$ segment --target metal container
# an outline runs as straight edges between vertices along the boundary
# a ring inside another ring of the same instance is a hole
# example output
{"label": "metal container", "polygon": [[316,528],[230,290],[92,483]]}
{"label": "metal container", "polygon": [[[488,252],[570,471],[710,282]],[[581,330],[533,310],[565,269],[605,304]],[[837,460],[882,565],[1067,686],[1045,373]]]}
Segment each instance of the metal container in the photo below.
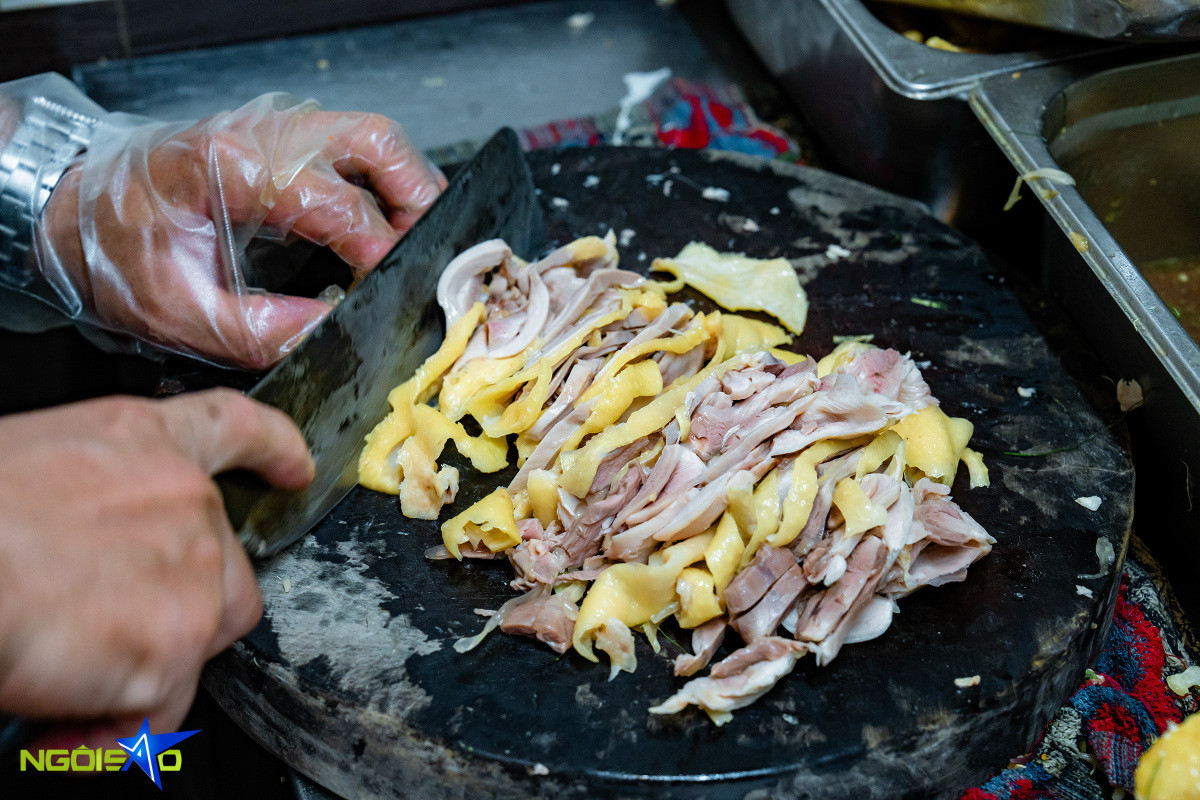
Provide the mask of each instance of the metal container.
{"label": "metal container", "polygon": [[1094,52],[1115,49],[1111,43],[1063,39],[1048,48],[989,54],[953,53],[934,49],[906,38],[877,19],[860,0],[726,0],[737,25],[794,102],[834,168],[854,178],[924,202],[935,215],[1019,263],[1036,255],[1019,247],[1036,221],[1021,210],[1003,216],[997,212],[1012,182],[1012,169],[973,117],[964,99],[970,88],[990,76],[1008,75]]}
{"label": "metal container", "polygon": [[1023,0],[892,0],[896,2],[970,14],[991,19],[1046,28],[1083,36],[1102,38],[1157,39],[1200,38],[1200,2],[1194,0],[1044,0],[1034,3]]}
{"label": "metal container", "polygon": [[1200,53],[1113,68],[1110,61],[1084,61],[986,81],[971,94],[970,104],[1020,174],[1043,168],[1068,168],[1077,182],[1076,187],[1037,181],[1035,194],[1055,224],[1047,226],[1042,274],[1047,293],[1064,307],[1096,347],[1112,377],[1138,380],[1145,396],[1144,407],[1128,413],[1138,477],[1137,528],[1166,566],[1174,588],[1195,620],[1200,618],[1200,503],[1200,348],[1142,276],[1138,266],[1166,256],[1200,256],[1200,149],[1196,145],[1200,123]]}

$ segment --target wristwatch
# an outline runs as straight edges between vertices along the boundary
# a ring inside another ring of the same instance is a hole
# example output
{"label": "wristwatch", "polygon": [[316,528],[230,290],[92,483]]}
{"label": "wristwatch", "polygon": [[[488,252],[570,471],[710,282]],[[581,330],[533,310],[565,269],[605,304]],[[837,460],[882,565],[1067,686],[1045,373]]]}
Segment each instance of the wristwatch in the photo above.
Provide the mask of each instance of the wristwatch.
{"label": "wristwatch", "polygon": [[87,148],[98,119],[40,96],[26,100],[25,114],[9,143],[0,154],[0,283],[16,289],[30,289],[37,271],[30,257],[35,226],[56,184],[75,158]]}

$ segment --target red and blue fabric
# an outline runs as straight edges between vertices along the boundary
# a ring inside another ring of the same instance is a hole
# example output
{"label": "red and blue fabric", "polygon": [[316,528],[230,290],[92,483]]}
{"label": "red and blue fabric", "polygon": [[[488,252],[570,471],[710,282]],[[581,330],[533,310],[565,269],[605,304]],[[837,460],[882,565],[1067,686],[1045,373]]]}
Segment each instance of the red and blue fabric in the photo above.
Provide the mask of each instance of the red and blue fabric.
{"label": "red and blue fabric", "polygon": [[1154,582],[1144,568],[1131,559],[1124,569],[1112,626],[1089,675],[1056,716],[1031,755],[1019,758],[981,786],[964,793],[961,800],[1108,800],[1116,789],[1132,793],[1137,764],[1142,754],[1171,723],[1178,723],[1200,705],[1200,690],[1178,697],[1166,686],[1166,678],[1187,668],[1195,659],[1189,654]]}

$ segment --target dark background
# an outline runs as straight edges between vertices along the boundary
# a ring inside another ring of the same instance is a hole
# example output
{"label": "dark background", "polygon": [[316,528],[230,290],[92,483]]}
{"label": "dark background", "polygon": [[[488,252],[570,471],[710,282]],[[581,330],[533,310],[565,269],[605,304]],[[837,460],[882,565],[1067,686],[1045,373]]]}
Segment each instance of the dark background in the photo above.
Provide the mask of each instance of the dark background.
{"label": "dark background", "polygon": [[467,9],[512,4],[516,0],[288,0],[279,3],[262,0],[99,0],[75,4],[0,13],[0,81],[48,71],[69,73],[70,67],[81,63],[143,55],[410,18]]}
{"label": "dark background", "polygon": [[140,800],[154,798],[174,800],[236,800],[247,798],[258,800],[298,800],[288,769],[235,726],[202,688],[180,730],[197,730],[201,732],[178,744],[182,762],[178,772],[163,773],[161,792],[137,765],[130,765],[128,770],[84,775],[19,770],[19,752],[0,753],[0,798],[12,800]]}

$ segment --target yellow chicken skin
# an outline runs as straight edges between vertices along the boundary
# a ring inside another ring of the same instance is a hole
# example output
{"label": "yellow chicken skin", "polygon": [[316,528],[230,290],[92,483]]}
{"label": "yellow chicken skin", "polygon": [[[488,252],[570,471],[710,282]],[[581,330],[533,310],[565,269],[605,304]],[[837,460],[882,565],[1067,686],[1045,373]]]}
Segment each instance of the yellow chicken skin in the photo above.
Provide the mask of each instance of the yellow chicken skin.
{"label": "yellow chicken skin", "polygon": [[1145,752],[1139,762],[1135,777],[1135,795],[1138,800],[1200,800],[1200,712],[1185,718],[1183,723],[1168,730]]}

